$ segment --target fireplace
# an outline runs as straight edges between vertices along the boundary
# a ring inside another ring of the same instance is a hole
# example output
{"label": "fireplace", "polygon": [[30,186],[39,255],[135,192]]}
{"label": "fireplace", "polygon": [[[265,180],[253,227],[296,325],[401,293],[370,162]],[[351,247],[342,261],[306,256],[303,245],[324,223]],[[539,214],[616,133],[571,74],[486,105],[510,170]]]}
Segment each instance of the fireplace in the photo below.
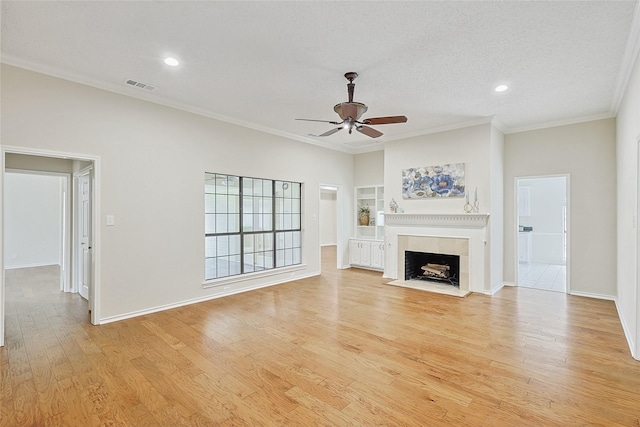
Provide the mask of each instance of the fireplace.
{"label": "fireplace", "polygon": [[[488,227],[489,214],[439,214],[387,213],[385,217],[385,277],[393,280],[388,284],[460,296],[464,296],[471,292],[485,292],[489,289],[490,279],[485,269],[488,259],[484,256],[489,254]],[[405,255],[407,251],[425,253],[454,255],[459,257],[459,287],[423,280],[405,280]]]}
{"label": "fireplace", "polygon": [[453,255],[436,253],[409,251],[405,251],[404,276],[405,281],[412,280],[425,280],[453,286],[459,289],[460,283],[460,255]]}

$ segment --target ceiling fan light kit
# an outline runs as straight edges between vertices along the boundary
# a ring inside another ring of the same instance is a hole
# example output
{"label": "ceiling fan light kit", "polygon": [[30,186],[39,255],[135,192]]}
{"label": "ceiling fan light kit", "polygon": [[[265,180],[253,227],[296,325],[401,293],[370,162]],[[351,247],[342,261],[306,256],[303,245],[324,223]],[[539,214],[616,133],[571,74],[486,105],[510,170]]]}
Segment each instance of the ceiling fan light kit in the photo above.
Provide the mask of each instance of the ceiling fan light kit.
{"label": "ceiling fan light kit", "polygon": [[366,125],[374,125],[400,123],[404,123],[408,120],[406,116],[391,116],[371,118],[360,120],[362,116],[369,108],[363,103],[353,101],[355,85],[352,81],[359,75],[354,72],[347,72],[344,76],[350,82],[347,84],[348,94],[348,102],[339,103],[334,106],[334,110],[342,120],[342,122],[331,121],[311,119],[297,119],[295,120],[314,121],[338,125],[339,127],[330,130],[319,135],[311,135],[314,136],[323,137],[331,135],[343,129],[347,129],[350,135],[354,129],[363,134],[372,138],[377,138],[383,135],[383,133]]}

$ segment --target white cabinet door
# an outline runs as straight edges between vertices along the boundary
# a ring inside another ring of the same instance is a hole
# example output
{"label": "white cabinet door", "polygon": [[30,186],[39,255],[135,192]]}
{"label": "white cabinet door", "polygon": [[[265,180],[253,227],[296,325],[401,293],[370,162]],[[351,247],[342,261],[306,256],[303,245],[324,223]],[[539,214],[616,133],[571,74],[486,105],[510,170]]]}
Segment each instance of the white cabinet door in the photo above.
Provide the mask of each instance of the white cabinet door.
{"label": "white cabinet door", "polygon": [[371,242],[369,241],[360,241],[360,249],[361,265],[366,266],[370,266],[371,264]]}
{"label": "white cabinet door", "polygon": [[382,269],[384,266],[384,243],[374,242],[371,245],[371,264],[370,262],[371,267]]}
{"label": "white cabinet door", "polygon": [[353,265],[359,265],[361,264],[360,247],[360,241],[356,240],[350,240],[349,243],[349,263]]}
{"label": "white cabinet door", "polygon": [[349,263],[354,266],[369,267],[380,270],[384,268],[384,242],[368,240],[352,239],[349,242]]}

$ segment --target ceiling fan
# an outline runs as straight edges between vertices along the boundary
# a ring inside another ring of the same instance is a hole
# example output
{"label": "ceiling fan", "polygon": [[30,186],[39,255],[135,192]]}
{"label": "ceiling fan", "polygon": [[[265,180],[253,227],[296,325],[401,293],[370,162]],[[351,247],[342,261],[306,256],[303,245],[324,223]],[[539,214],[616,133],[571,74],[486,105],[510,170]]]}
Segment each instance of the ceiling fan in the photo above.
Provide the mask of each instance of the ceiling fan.
{"label": "ceiling fan", "polygon": [[347,129],[350,135],[354,129],[372,138],[380,137],[383,133],[367,125],[374,125],[400,123],[404,123],[408,120],[406,116],[391,116],[371,118],[360,120],[360,117],[366,112],[368,108],[365,104],[353,101],[355,83],[352,81],[359,75],[354,72],[347,72],[344,76],[350,82],[347,84],[348,92],[348,102],[343,102],[335,105],[334,110],[342,120],[342,122],[310,119],[297,119],[295,120],[311,121],[327,123],[339,126],[319,135],[310,135],[312,136],[323,137],[331,135],[343,129]]}

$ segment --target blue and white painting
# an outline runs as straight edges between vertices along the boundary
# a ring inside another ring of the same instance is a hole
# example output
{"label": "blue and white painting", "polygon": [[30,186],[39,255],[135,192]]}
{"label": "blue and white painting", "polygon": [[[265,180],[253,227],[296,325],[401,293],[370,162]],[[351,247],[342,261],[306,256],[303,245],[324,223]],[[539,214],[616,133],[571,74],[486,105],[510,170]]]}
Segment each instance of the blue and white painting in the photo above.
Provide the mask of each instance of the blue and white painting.
{"label": "blue and white painting", "polygon": [[465,163],[456,163],[436,166],[432,166],[406,169],[402,171],[402,193],[403,199],[445,198],[456,197],[463,197],[465,194]]}

